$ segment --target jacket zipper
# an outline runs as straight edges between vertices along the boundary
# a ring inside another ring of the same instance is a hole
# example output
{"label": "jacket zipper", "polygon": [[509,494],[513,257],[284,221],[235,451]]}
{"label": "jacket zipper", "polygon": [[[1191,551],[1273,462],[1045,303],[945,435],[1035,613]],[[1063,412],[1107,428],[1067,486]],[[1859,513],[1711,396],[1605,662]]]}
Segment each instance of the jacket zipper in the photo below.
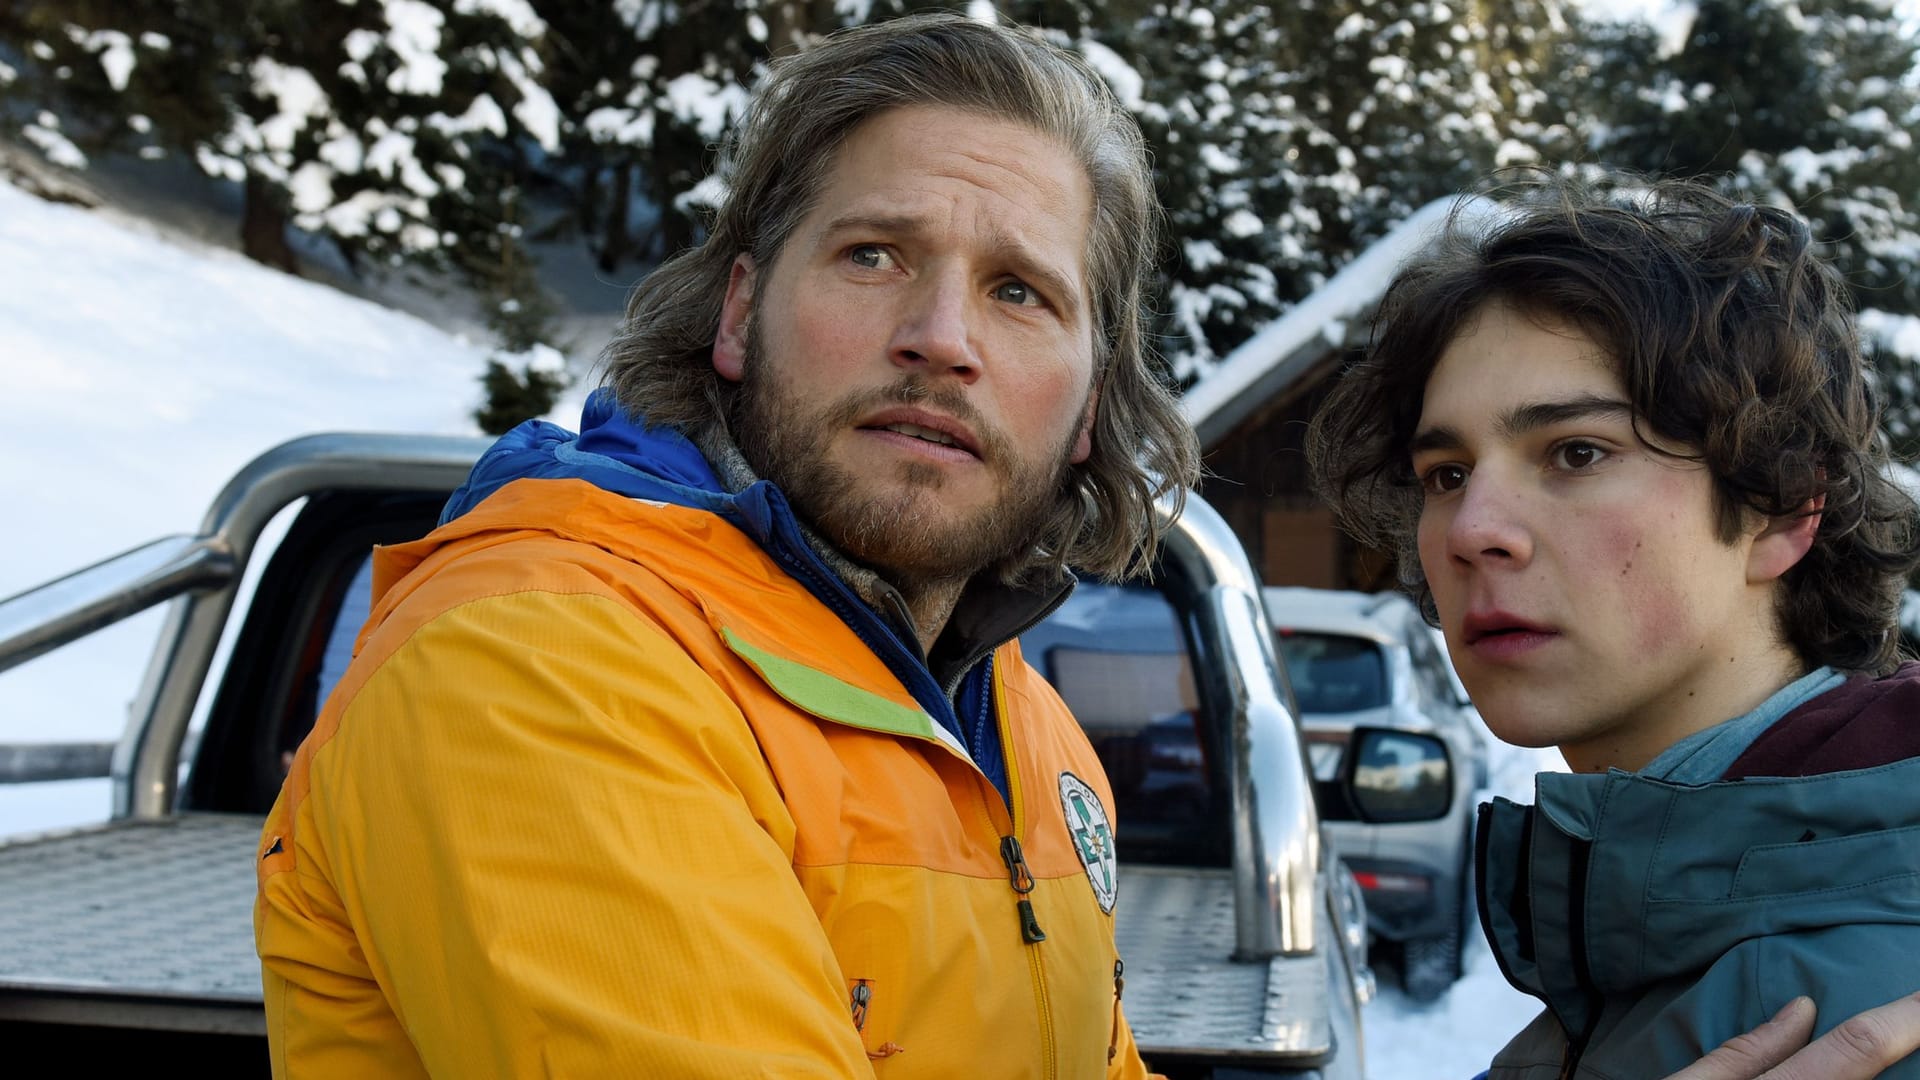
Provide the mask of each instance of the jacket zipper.
{"label": "jacket zipper", "polygon": [[[865,1042],[864,1027],[872,997],[871,981],[867,979],[856,979],[850,993],[850,1005],[854,1026]],[[902,1052],[903,1048],[892,1042],[886,1042],[877,1048],[865,1051],[868,1058],[874,1060],[883,1059]]]}
{"label": "jacket zipper", "polygon": [[850,993],[851,1014],[856,1031],[863,1033],[872,994],[869,979],[858,979]]}
{"label": "jacket zipper", "polygon": [[1121,1021],[1121,1003],[1124,986],[1124,962],[1117,956],[1114,963],[1114,999],[1107,1060],[1110,1064],[1117,1057],[1118,1043],[1118,1034]]}
{"label": "jacket zipper", "polygon": [[[1584,900],[1588,882],[1589,861],[1592,847],[1592,841],[1574,841],[1572,847],[1572,864],[1569,869],[1569,919],[1568,924],[1576,981],[1583,989],[1594,986],[1586,952],[1586,936],[1584,924]],[[1572,1080],[1600,1021],[1603,1004],[1602,995],[1588,989],[1589,1016],[1584,1028],[1576,1037],[1569,1033],[1568,1048],[1559,1080]]]}
{"label": "jacket zipper", "polygon": [[[1019,838],[1024,820],[1024,793],[1014,749],[1010,744],[1000,710],[1004,697],[1000,683],[1000,673],[997,667],[991,672],[989,690],[1009,786],[1008,813],[1008,832],[1000,837],[1000,848],[1017,901],[1021,937],[1026,949],[1041,1037],[1044,1063],[1043,1075],[1050,1080],[1058,1075],[1056,1042],[1044,964],[1044,950],[1036,947],[1046,936],[1039,924],[1028,895],[1034,887],[1034,880],[1025,861]],[[999,830],[990,805],[999,802],[999,793],[983,773],[977,773],[977,780],[983,790],[983,809],[996,834]]]}
{"label": "jacket zipper", "polygon": [[1001,838],[1000,849],[1002,858],[1009,870],[1009,880],[1017,898],[1016,907],[1019,918],[1022,939],[1025,944],[1036,944],[1046,940],[1046,934],[1039,924],[1029,896],[1034,886],[1034,881],[1026,864],[1018,838],[1009,834]]}

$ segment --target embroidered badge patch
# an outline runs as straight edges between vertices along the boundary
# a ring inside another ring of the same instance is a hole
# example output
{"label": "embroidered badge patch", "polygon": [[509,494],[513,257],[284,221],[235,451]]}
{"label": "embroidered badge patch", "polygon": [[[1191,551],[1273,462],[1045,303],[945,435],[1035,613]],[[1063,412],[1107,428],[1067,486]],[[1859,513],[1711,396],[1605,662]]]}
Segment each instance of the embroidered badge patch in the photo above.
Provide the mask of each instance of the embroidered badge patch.
{"label": "embroidered badge patch", "polygon": [[1059,775],[1059,789],[1066,823],[1103,914],[1112,914],[1117,894],[1117,860],[1113,832],[1104,806],[1089,785],[1068,771]]}

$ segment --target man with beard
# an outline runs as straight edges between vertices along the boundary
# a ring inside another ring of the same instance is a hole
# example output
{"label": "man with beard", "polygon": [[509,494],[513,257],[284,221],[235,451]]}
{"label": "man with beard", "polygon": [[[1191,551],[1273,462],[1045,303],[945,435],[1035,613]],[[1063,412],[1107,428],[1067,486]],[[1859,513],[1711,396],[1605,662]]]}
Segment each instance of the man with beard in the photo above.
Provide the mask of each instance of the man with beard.
{"label": "man with beard", "polygon": [[488,450],[428,538],[376,553],[374,608],[351,667],[298,754],[262,838],[256,923],[277,1075],[746,1077],[1145,1075],[1122,1013],[1110,893],[1095,889],[1070,832],[1069,805],[1111,815],[1112,797],[1096,756],[1056,695],[1020,657],[1016,636],[1062,602],[1078,569],[1112,578],[1142,565],[1155,543],[1154,499],[1183,492],[1197,474],[1194,438],[1148,365],[1140,319],[1158,220],[1139,128],[1084,63],[1026,33],[952,17],[921,17],[843,34],[782,61],[725,155],[729,194],[706,240],[640,284],[577,436],[545,423],[524,424]]}
{"label": "man with beard", "polygon": [[1015,30],[932,15],[842,34],[783,61],[760,90],[725,158],[729,192],[706,240],[639,285],[578,435],[533,422],[499,440],[425,539],[376,553],[375,606],[350,668],[300,749],[262,837],[255,923],[277,1076],[993,1077],[1145,1075],[1123,1016],[1110,893],[1095,889],[1069,831],[1067,806],[1110,815],[1113,796],[1084,737],[1053,691],[1022,661],[1015,637],[1064,599],[1074,569],[1119,577],[1151,555],[1156,497],[1181,494],[1197,474],[1194,438],[1147,364],[1140,319],[1158,220],[1141,133],[1101,81],[1072,56]]}

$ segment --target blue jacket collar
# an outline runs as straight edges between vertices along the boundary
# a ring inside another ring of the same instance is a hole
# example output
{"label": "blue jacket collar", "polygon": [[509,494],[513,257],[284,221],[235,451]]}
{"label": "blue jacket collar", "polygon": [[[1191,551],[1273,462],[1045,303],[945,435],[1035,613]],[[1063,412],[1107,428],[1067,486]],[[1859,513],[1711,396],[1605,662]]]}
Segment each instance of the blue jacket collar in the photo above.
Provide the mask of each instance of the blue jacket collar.
{"label": "blue jacket collar", "polygon": [[506,484],[522,478],[583,479],[605,490],[634,498],[704,509],[727,516],[733,502],[699,450],[679,431],[659,426],[646,426],[618,408],[610,392],[602,388],[590,396],[583,411],[580,434],[541,420],[526,421],[500,437],[479,459],[466,482],[452,494],[439,519],[442,525],[465,513]]}

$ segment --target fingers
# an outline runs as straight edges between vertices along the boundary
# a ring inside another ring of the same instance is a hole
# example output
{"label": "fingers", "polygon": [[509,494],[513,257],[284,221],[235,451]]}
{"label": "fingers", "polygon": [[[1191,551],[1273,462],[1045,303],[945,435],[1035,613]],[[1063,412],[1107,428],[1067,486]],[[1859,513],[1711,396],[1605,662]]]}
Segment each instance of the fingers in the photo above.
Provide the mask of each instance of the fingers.
{"label": "fingers", "polygon": [[1810,999],[1803,996],[1792,1000],[1769,1020],[1751,1031],[1730,1039],[1698,1062],[1671,1076],[1667,1080],[1755,1080],[1804,1046],[1812,1032],[1816,1011]]}
{"label": "fingers", "polygon": [[1920,1049],[1920,994],[1914,994],[1853,1016],[1767,1074],[1764,1080],[1868,1080]]}
{"label": "fingers", "polygon": [[1920,1048],[1920,994],[1912,994],[1854,1016],[1809,1045],[1800,1048],[1811,1032],[1816,1012],[1808,998],[1797,998],[1765,1024],[1722,1045],[1703,1059],[1667,1080],[1869,1080]]}

